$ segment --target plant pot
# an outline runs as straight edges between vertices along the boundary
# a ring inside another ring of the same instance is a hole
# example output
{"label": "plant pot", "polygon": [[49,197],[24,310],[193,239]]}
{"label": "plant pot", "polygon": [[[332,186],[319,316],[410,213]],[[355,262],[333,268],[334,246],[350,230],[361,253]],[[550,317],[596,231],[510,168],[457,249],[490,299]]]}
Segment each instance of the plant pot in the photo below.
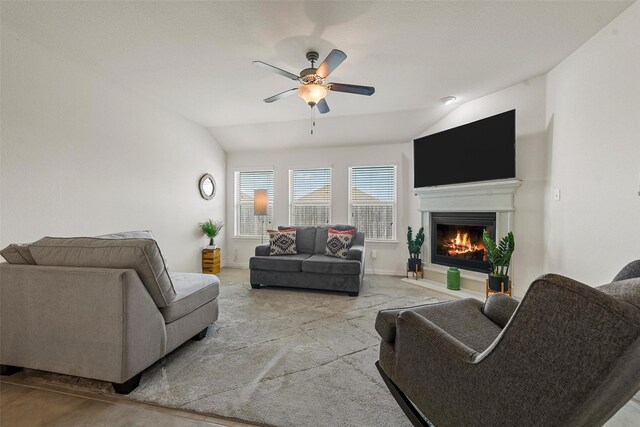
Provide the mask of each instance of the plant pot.
{"label": "plant pot", "polygon": [[209,245],[211,247],[215,247],[215,243],[214,238],[210,238]]}
{"label": "plant pot", "polygon": [[[498,276],[488,275],[489,285],[489,289],[499,292],[507,292],[509,289],[509,276]],[[504,284],[504,288],[502,288],[502,284]]]}
{"label": "plant pot", "polygon": [[408,258],[408,271],[412,271],[413,272],[422,270],[421,259]]}

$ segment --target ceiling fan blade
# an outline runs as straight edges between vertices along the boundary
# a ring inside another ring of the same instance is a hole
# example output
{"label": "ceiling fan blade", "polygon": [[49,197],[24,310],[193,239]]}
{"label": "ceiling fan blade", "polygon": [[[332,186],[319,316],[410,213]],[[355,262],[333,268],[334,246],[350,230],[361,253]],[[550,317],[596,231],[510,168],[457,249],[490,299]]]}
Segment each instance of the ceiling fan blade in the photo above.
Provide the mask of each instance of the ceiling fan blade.
{"label": "ceiling fan blade", "polygon": [[261,61],[253,61],[253,64],[262,69],[263,69],[276,73],[293,80],[298,80],[299,76],[279,68],[263,62]]}
{"label": "ceiling fan blade", "polygon": [[297,88],[293,88],[280,93],[265,99],[264,100],[265,103],[271,103],[278,100],[286,97],[291,95],[297,91],[298,90]]}
{"label": "ceiling fan blade", "polygon": [[326,101],[327,100],[323,98],[323,99],[319,101],[316,105],[317,108],[320,113],[323,114],[328,113],[330,110],[328,105]]}
{"label": "ceiling fan blade", "polygon": [[318,68],[316,74],[324,78],[328,77],[330,73],[334,71],[347,57],[345,53],[337,49],[333,49]]}
{"label": "ceiling fan blade", "polygon": [[348,93],[362,95],[370,96],[375,93],[375,88],[370,86],[364,86],[348,84],[336,83],[331,83],[328,85],[330,90],[335,91]]}

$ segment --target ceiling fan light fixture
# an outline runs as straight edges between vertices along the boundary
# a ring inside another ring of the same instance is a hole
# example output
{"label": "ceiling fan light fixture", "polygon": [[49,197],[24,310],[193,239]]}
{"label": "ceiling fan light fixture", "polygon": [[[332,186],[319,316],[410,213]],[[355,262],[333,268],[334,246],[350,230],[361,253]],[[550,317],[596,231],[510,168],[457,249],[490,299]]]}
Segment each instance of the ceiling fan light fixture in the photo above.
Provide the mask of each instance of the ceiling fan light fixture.
{"label": "ceiling fan light fixture", "polygon": [[314,106],[328,95],[328,91],[326,87],[318,84],[307,84],[299,87],[298,90],[298,95],[303,98],[306,103],[312,107]]}

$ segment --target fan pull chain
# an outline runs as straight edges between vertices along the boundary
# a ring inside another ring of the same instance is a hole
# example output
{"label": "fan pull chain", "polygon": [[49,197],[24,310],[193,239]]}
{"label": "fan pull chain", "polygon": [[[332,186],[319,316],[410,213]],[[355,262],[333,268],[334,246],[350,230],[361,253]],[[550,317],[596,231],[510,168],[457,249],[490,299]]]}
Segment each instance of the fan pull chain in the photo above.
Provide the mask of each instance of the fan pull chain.
{"label": "fan pull chain", "polygon": [[315,126],[315,114],[314,107],[311,107],[311,127],[310,134],[313,135],[313,129]]}

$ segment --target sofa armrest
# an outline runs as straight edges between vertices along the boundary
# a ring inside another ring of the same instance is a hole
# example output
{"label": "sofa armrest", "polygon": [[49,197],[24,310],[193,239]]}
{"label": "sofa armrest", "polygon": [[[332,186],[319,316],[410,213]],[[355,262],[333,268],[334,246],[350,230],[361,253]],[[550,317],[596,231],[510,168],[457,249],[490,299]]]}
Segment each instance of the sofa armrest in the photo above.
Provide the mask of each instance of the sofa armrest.
{"label": "sofa armrest", "polygon": [[348,250],[347,259],[348,260],[356,260],[362,262],[364,261],[365,253],[365,247],[361,245],[354,245]]}
{"label": "sofa armrest", "polygon": [[375,325],[375,329],[381,337],[383,341],[390,343],[394,343],[396,336],[396,331],[398,322],[398,318],[404,311],[410,311],[428,319],[431,312],[445,308],[452,311],[457,311],[462,317],[471,310],[477,310],[477,308],[469,304],[466,298],[462,300],[447,301],[400,308],[388,309],[380,310],[376,316]]}
{"label": "sofa armrest", "polygon": [[269,256],[270,252],[270,243],[266,243],[260,245],[255,248],[255,256]]}
{"label": "sofa armrest", "polygon": [[519,302],[505,294],[490,294],[483,307],[483,314],[500,327],[504,328],[519,305]]}
{"label": "sofa armrest", "polygon": [[0,269],[0,300],[2,304],[0,315],[2,346],[0,350],[0,362],[5,364],[49,371],[119,383],[126,381],[152,364],[164,355],[166,343],[164,320],[148,292],[134,270],[122,269],[19,265],[1,264]]}
{"label": "sofa armrest", "polygon": [[406,340],[409,337],[403,336],[408,334],[411,341],[423,348],[430,347],[436,347],[433,351],[443,352],[456,359],[462,362],[471,363],[478,353],[455,338],[450,335],[439,327],[422,316],[413,311],[403,311],[398,317],[398,335]]}

